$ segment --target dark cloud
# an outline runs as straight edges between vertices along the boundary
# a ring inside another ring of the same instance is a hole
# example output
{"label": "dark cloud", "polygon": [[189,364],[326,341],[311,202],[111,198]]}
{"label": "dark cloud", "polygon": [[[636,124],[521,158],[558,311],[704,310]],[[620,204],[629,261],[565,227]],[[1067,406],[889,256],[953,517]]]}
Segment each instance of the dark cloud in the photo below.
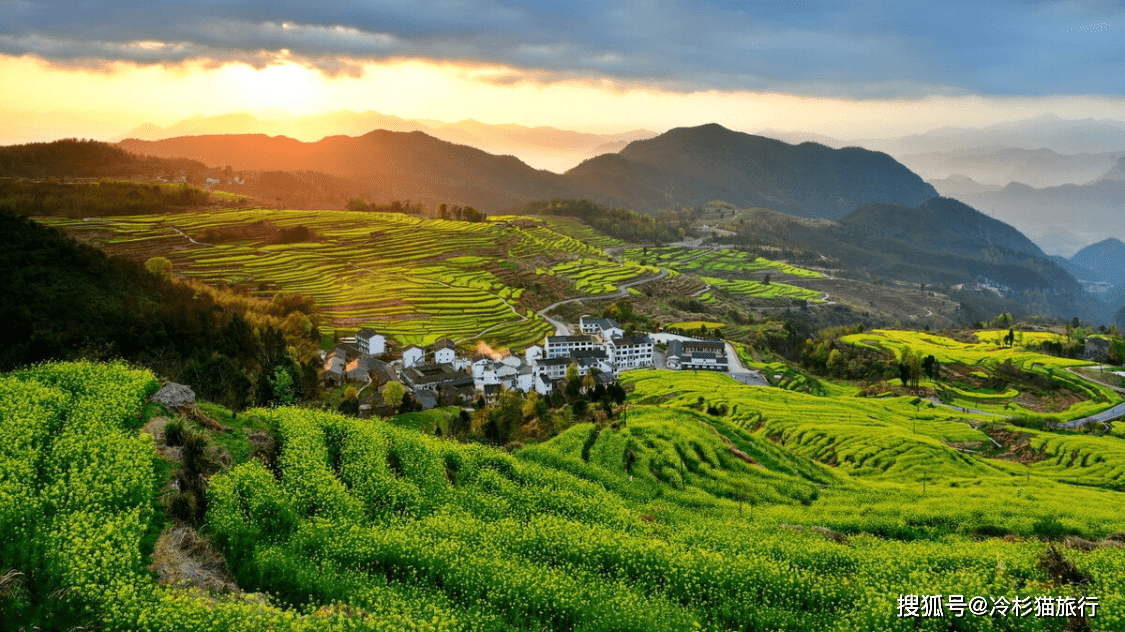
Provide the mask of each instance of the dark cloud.
{"label": "dark cloud", "polygon": [[[201,59],[219,63],[238,60],[260,66],[274,62],[282,52],[331,73],[355,73],[364,61],[405,57],[504,64],[539,80],[590,77],[645,83],[678,90],[717,89],[770,90],[834,96],[883,97],[967,93],[1030,95],[1065,93],[1125,93],[1125,49],[1119,45],[1125,20],[1125,3],[1115,0],[1056,2],[949,0],[941,3],[913,0],[842,3],[828,0],[745,0],[725,2],[688,2],[684,0],[628,0],[579,3],[446,0],[425,3],[340,1],[331,3],[198,1],[104,2],[63,3],[16,0],[0,4],[0,52],[12,55],[30,54],[70,64],[120,59],[145,64]],[[518,73],[496,81],[518,82]]]}

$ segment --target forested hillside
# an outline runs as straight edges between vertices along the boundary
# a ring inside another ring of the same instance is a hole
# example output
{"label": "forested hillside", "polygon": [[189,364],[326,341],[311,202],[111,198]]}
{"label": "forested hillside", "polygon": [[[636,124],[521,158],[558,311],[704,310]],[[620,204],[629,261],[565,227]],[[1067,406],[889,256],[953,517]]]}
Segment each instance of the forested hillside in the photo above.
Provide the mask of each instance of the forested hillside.
{"label": "forested hillside", "polygon": [[[313,354],[319,335],[312,326],[318,317],[314,304],[294,295],[282,295],[272,303],[193,286],[153,272],[137,261],[107,255],[97,248],[72,241],[59,231],[0,208],[0,323],[0,371],[47,360],[122,358],[155,368],[168,377],[187,378],[218,400],[239,408],[255,401],[265,404],[273,400],[271,381],[277,369],[289,371],[300,389],[315,388],[316,375]],[[290,356],[289,348],[304,349],[297,359],[307,364],[303,367]]]}

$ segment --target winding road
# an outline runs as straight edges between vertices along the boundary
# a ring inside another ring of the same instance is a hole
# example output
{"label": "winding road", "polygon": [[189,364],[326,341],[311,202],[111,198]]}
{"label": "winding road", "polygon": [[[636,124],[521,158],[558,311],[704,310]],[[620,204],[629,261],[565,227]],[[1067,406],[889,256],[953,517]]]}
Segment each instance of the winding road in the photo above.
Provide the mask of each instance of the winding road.
{"label": "winding road", "polygon": [[628,296],[628,289],[633,287],[665,278],[668,272],[666,268],[660,268],[660,272],[656,275],[619,285],[617,291],[609,294],[577,297],[556,302],[538,311],[538,314],[550,323],[556,328],[556,335],[570,335],[570,329],[563,323],[548,316],[547,313],[564,304],[589,300],[598,300],[622,298]]}
{"label": "winding road", "polygon": [[[1104,423],[1116,418],[1125,416],[1125,401],[1099,413],[1085,417],[1060,423],[1058,427],[1064,429],[1075,429],[1093,423]],[[941,402],[936,398],[928,398],[933,404],[964,413],[1001,417],[1005,415],[946,404]],[[1125,394],[1125,388],[1104,384],[1091,379],[1075,371],[1070,366],[1065,369],[1072,374],[1090,383],[1101,386],[1105,386],[1121,394]],[[1083,367],[1096,369],[1102,367]]]}
{"label": "winding road", "polygon": [[[1060,428],[1073,429],[1086,425],[1090,423],[1107,422],[1112,419],[1125,415],[1125,401],[1109,409],[1093,415],[1059,424]],[[1091,379],[1075,371],[1070,367],[1066,367],[1068,372],[1096,385],[1105,386],[1120,394],[1125,393],[1125,388],[1104,384]],[[1087,368],[1099,369],[1103,367],[1096,366]]]}

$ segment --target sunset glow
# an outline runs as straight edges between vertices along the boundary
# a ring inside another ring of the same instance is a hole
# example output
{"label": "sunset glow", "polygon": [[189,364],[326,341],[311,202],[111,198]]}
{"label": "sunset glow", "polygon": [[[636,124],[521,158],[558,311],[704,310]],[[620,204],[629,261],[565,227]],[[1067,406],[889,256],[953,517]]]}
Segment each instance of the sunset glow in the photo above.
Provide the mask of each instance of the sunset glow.
{"label": "sunset glow", "polygon": [[875,137],[914,132],[942,125],[983,125],[1049,111],[1065,117],[1114,116],[1125,103],[1121,97],[1095,96],[994,97],[970,95],[867,100],[719,90],[677,91],[611,79],[559,79],[503,66],[407,60],[362,63],[334,75],[282,55],[260,69],[239,61],[217,64],[198,61],[148,66],[119,60],[92,67],[54,63],[31,57],[0,57],[0,82],[7,87],[0,99],[6,122],[0,124],[0,143],[28,142],[72,135],[114,138],[145,122],[166,125],[189,117],[212,116],[238,111],[275,116],[313,114],[337,110],[374,111],[409,118],[452,122],[470,118],[485,122],[609,132],[643,128],[659,131],[670,127],[715,122],[740,130],[796,129],[845,137]]}

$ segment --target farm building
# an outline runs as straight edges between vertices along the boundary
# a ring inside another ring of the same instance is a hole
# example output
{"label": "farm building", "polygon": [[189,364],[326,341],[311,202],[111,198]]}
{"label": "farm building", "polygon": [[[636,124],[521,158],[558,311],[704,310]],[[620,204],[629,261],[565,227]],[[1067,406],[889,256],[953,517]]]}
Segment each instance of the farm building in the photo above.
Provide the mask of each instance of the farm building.
{"label": "farm building", "polygon": [[579,322],[581,331],[585,334],[599,335],[605,340],[621,336],[625,333],[616,320],[609,318],[590,318],[582,315]]}
{"label": "farm building", "polygon": [[326,358],[320,377],[322,383],[329,387],[333,387],[343,383],[346,366],[346,361],[343,355],[331,354]]}
{"label": "farm building", "polygon": [[403,381],[416,393],[422,390],[437,392],[444,387],[455,388],[473,387],[473,377],[465,371],[457,371],[447,364],[423,364],[415,366],[407,367],[402,370]]}

